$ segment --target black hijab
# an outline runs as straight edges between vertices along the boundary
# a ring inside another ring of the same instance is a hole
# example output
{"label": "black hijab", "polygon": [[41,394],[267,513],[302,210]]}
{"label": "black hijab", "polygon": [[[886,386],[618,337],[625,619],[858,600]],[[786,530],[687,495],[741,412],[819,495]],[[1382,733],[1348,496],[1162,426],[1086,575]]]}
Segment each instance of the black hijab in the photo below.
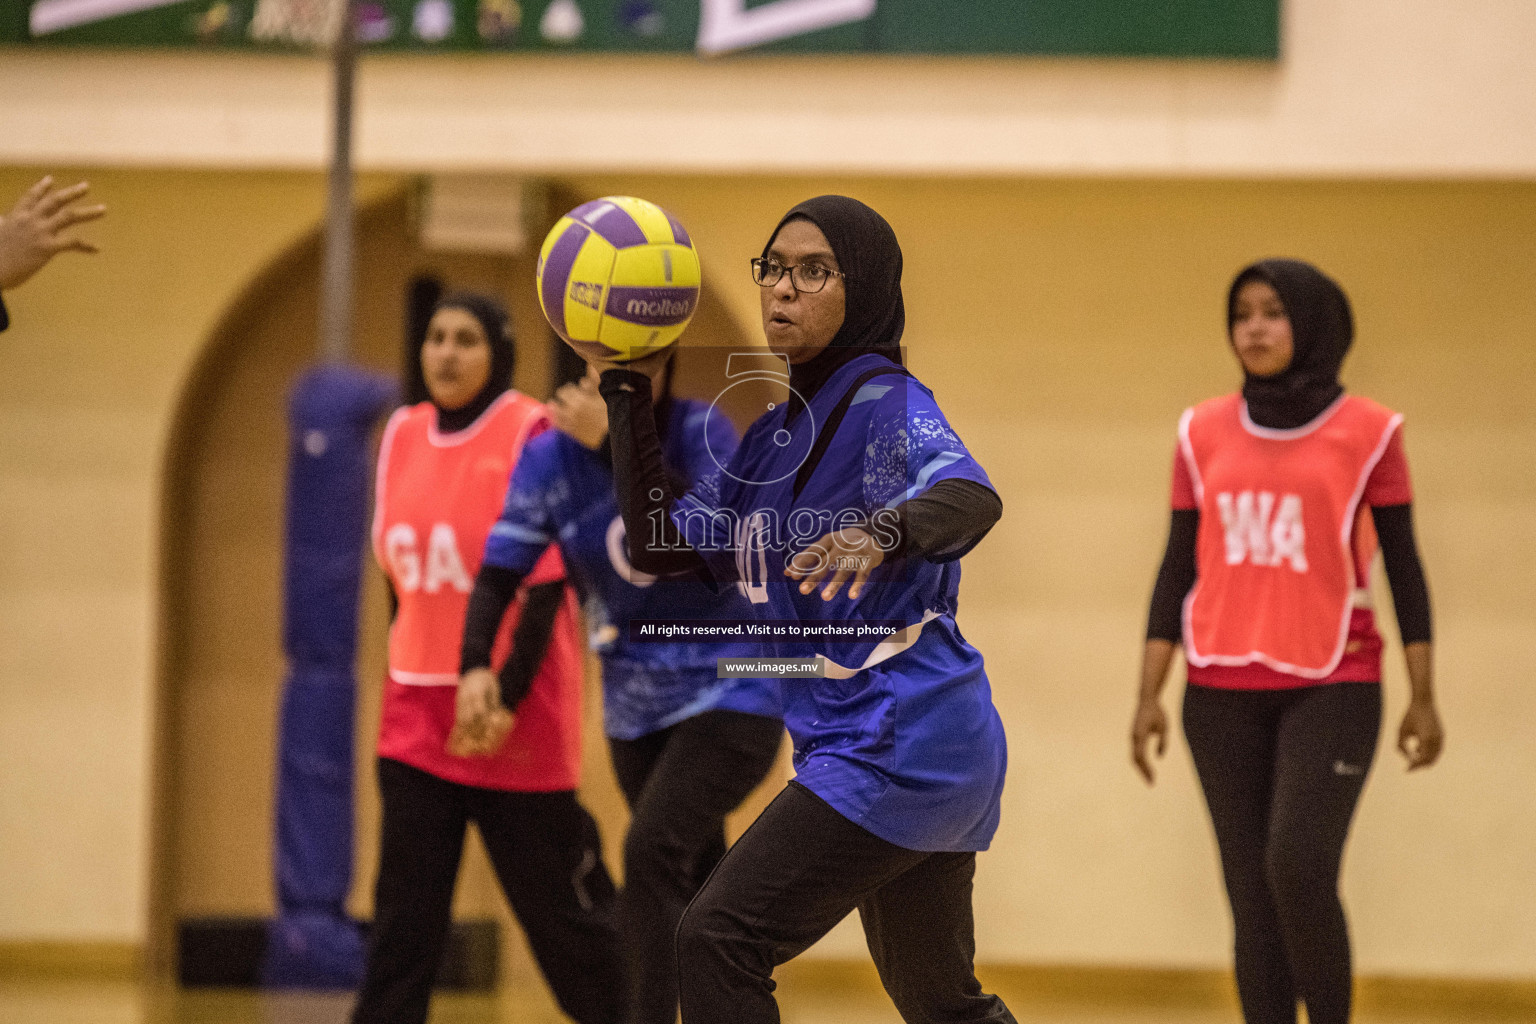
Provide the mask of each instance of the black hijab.
{"label": "black hijab", "polygon": [[[826,194],[800,203],[783,216],[762,251],[765,257],[781,229],[792,220],[803,219],[815,225],[826,238],[845,278],[845,316],[841,327],[825,349],[812,359],[790,366],[791,388],[808,402],[835,371],[857,356],[873,352],[884,356],[899,365],[903,363],[900,343],[906,322],[901,288],[902,252],[893,230],[883,217],[867,205],[848,197]],[[789,416],[796,414],[798,403],[792,397]]]}
{"label": "black hijab", "polygon": [[1338,376],[1354,336],[1353,320],[1349,300],[1339,285],[1308,262],[1286,259],[1269,259],[1252,264],[1237,275],[1229,291],[1227,310],[1229,339],[1235,318],[1235,302],[1240,288],[1249,281],[1260,280],[1270,284],[1278,294],[1291,324],[1294,356],[1283,371],[1263,378],[1246,374],[1242,391],[1251,419],[1260,426],[1277,429],[1291,429],[1305,425],[1331,405],[1344,391]]}
{"label": "black hijab", "polygon": [[[480,324],[490,345],[491,355],[490,373],[480,392],[464,406],[451,410],[436,404],[438,430],[444,433],[454,433],[474,423],[494,401],[511,387],[515,362],[515,344],[510,319],[504,306],[497,300],[484,294],[471,292],[454,292],[439,300],[432,313],[448,308],[460,309],[471,314]],[[421,376],[420,349],[425,340],[424,335],[417,347],[417,357],[414,363],[414,374]]]}

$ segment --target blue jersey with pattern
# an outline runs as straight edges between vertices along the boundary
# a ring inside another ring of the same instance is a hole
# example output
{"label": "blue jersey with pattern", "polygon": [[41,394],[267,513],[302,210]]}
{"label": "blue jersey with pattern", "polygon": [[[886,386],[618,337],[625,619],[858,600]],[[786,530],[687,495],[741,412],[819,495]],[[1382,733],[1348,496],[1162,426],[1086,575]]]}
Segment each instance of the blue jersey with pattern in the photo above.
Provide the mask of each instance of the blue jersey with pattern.
{"label": "blue jersey with pattern", "polygon": [[782,574],[787,560],[838,525],[879,519],[878,513],[919,495],[943,479],[965,479],[991,488],[987,476],[951,428],[929,390],[909,375],[875,376],[858,389],[803,490],[796,494],[798,472],[842,396],[864,372],[889,363],[879,355],[861,355],[837,371],[793,419],[787,403],[768,412],[749,428],[731,461],[675,504],[672,517],[685,538],[704,554],[717,578],[740,579],[761,618],[798,620],[803,631],[866,620],[896,620],[912,627],[893,637],[834,635],[780,641],[775,654],[827,658],[828,679],[784,680],[785,720],[795,744],[797,779],[850,819],[888,842],[925,852],[985,850],[997,828],[1007,746],[980,654],[965,641],[955,621],[960,577],[959,561],[939,563],[895,557],[878,566],[858,601],[850,599],[846,585],[832,601],[805,594]]}
{"label": "blue jersey with pattern", "polygon": [[[588,449],[564,433],[552,429],[528,442],[514,468],[501,516],[490,532],[483,562],[526,574],[549,543],[558,543],[570,578],[583,602],[591,646],[602,663],[605,732],[615,739],[634,739],[714,708],[779,717],[779,682],[766,679],[716,679],[716,659],[752,651],[737,644],[631,641],[628,626],[631,619],[752,619],[753,611],[735,586],[719,594],[695,580],[658,579],[633,570],[627,559],[625,531],[614,494],[612,469],[605,454]],[[726,417],[693,400],[673,400],[664,448],[665,460],[693,480],[719,468],[714,458],[727,459],[736,446],[736,434]]]}

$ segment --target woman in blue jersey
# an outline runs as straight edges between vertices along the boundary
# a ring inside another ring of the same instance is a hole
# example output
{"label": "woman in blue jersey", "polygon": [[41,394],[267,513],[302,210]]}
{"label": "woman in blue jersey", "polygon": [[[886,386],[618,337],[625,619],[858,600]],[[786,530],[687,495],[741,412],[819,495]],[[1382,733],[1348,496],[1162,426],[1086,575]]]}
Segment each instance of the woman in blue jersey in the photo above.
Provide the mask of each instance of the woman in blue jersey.
{"label": "woman in blue jersey", "polygon": [[784,681],[785,720],[794,741],[797,776],[728,853],[684,916],[678,934],[684,1024],[777,1022],[771,974],[857,908],[884,985],[906,1021],[1005,1022],[1015,1019],[975,978],[972,891],[976,852],[987,848],[997,826],[1006,759],[1004,736],[980,657],[956,626],[959,562],[999,518],[1001,502],[927,390],[902,368],[901,252],[890,226],[875,211],[847,197],[823,196],[798,205],[782,219],[753,267],[769,349],[789,363],[791,396],[751,425],[729,464],[683,493],[666,477],[648,380],[661,366],[649,361],[604,367],[599,388],[608,405],[616,480],[634,564],[643,572],[691,571],[746,592],[758,616],[797,624],[772,653],[822,657],[826,678]]}
{"label": "woman in blue jersey", "polygon": [[[584,601],[591,646],[601,656],[605,728],[618,781],[633,815],[624,846],[625,883],[618,902],[619,927],[629,970],[628,1024],[673,1024],[677,1014],[677,972],[673,936],[684,909],[725,852],[724,818],[768,775],[783,736],[778,682],[762,679],[717,679],[716,658],[732,650],[700,643],[631,641],[629,623],[641,619],[744,619],[752,613],[734,587],[720,596],[696,580],[659,578],[632,570],[625,556],[624,527],[614,495],[606,412],[592,372],[582,382],[561,387],[550,405],[555,429],[528,442],[514,470],[501,517],[492,528],[471,603],[470,622],[496,623],[512,594],[549,544],[559,544],[568,575]],[[732,453],[738,440],[728,421],[698,401],[671,398],[666,375],[659,379],[655,398],[660,442],[667,474],[685,487]],[[489,665],[490,635],[467,628],[463,670]]]}

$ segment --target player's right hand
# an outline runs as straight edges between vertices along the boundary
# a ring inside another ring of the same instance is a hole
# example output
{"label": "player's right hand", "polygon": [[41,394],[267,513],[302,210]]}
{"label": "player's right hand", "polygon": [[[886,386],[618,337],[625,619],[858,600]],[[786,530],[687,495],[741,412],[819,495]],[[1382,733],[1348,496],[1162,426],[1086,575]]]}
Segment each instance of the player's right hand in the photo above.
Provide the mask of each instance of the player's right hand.
{"label": "player's right hand", "polygon": [[455,723],[446,744],[447,753],[456,756],[489,756],[498,752],[515,723],[514,715],[501,704],[499,679],[490,668],[478,668],[465,673],[458,683],[455,705]]}
{"label": "player's right hand", "polygon": [[1156,737],[1156,755],[1160,758],[1165,754],[1168,730],[1168,719],[1160,703],[1156,698],[1138,701],[1131,732],[1131,746],[1132,760],[1138,771],[1150,786],[1155,782],[1155,774],[1147,749],[1149,742]]}

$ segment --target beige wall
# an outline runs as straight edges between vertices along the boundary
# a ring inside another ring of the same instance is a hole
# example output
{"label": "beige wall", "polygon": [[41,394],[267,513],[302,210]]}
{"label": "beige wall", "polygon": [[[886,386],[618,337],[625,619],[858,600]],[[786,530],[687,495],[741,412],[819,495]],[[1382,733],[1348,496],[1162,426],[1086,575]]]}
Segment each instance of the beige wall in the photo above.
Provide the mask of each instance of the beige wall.
{"label": "beige wall", "polygon": [[[1508,0],[1283,0],[1283,60],[1270,62],[1026,59],[751,57],[705,61],[684,57],[374,57],[365,62],[360,83],[359,156],[364,166],[389,170],[658,171],[1255,175],[1530,176],[1536,165],[1536,4]],[[317,167],[325,160],[327,72],[320,60],[280,57],[12,51],[0,56],[0,93],[6,108],[0,162],[76,161],[106,164]],[[792,110],[774,89],[790,80],[816,97]]]}
{"label": "beige wall", "polygon": [[[0,422],[6,439],[0,452],[0,759],[0,874],[9,880],[0,896],[0,938],[135,939],[144,935],[150,778],[151,682],[156,646],[155,600],[159,489],[166,432],[191,364],[233,298],[272,259],[318,219],[323,183],[314,175],[274,174],[231,177],[170,173],[147,175],[96,170],[91,176],[98,195],[113,207],[109,220],[89,231],[104,251],[93,260],[68,256],[24,288],[5,295],[14,323],[0,339]],[[36,177],[29,172],[0,168],[0,195],[15,196]]]}
{"label": "beige wall", "polygon": [[[568,178],[567,195],[633,191],[669,205],[691,228],[726,310],[750,326],[756,297],[742,267],[783,208],[809,193],[849,190],[887,212],[906,247],[910,356],[1005,496],[1005,520],[967,564],[961,625],[987,656],[1013,751],[1003,828],[978,877],[979,956],[986,960],[1221,965],[1228,936],[1212,845],[1183,749],[1176,744],[1159,786],[1148,793],[1127,768],[1124,737],[1146,599],[1162,536],[1173,425],[1182,406],[1233,385],[1219,305],[1229,274],[1246,260],[1274,252],[1307,255],[1341,277],[1355,298],[1362,334],[1347,382],[1406,413],[1422,535],[1436,607],[1449,754],[1433,772],[1405,778],[1388,741],[1404,701],[1394,645],[1382,761],[1367,791],[1344,876],[1364,971],[1530,977],[1536,958],[1536,867],[1527,800],[1536,768],[1522,725],[1536,713],[1529,680],[1536,669],[1536,549],[1526,528],[1536,511],[1536,298],[1527,285],[1536,271],[1536,188],[1530,185],[972,180]],[[18,323],[5,336],[0,411],[9,430],[0,457],[5,590],[0,596],[0,779],[0,938],[141,938],[145,933],[157,506],[168,424],[199,347],[261,269],[314,224],[320,196],[314,177],[118,172],[95,177],[112,210],[99,259],[65,262],[9,298]],[[855,953],[857,939],[845,929],[819,952]],[[20,189],[25,176],[5,173],[0,188]]]}

